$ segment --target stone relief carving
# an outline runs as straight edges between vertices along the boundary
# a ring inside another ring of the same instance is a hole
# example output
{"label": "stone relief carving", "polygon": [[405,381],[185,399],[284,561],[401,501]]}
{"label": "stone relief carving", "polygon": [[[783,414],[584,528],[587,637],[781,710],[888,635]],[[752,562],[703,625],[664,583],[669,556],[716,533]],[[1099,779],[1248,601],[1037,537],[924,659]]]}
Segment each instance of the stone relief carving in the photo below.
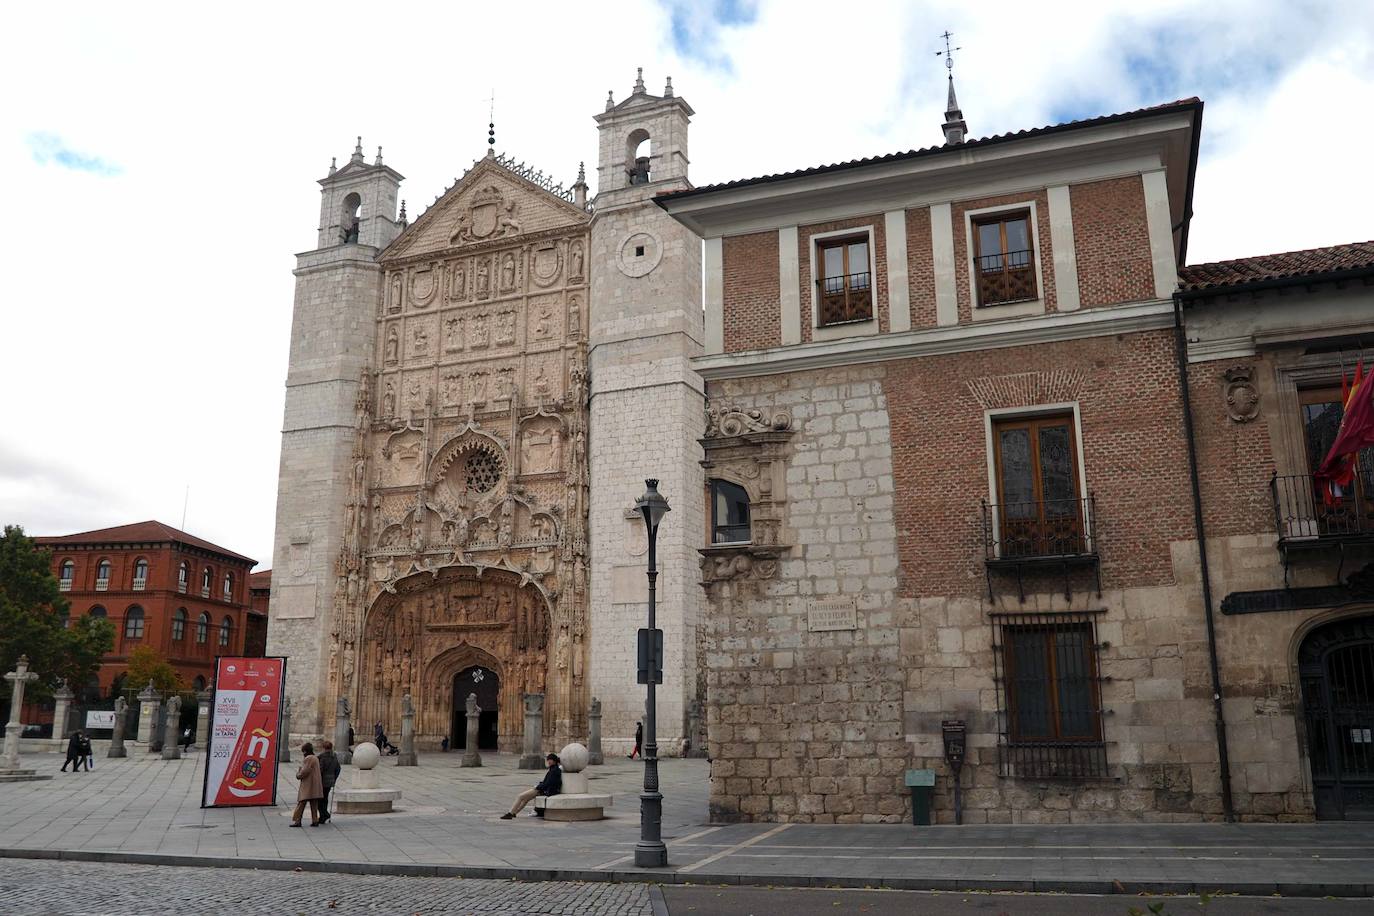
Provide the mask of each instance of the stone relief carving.
{"label": "stone relief carving", "polygon": [[547,288],[557,282],[561,273],[563,260],[562,252],[555,242],[547,242],[535,248],[532,254],[531,275],[536,286]]}
{"label": "stone relief carving", "polygon": [[581,337],[581,296],[577,294],[571,294],[568,300],[568,338],[577,339]]}
{"label": "stone relief carving", "polygon": [[482,241],[519,234],[520,224],[516,217],[517,203],[513,200],[505,200],[500,190],[494,185],[487,185],[474,194],[468,207],[458,213],[450,237],[450,242],[455,243]]}
{"label": "stone relief carving", "polygon": [[1250,366],[1231,367],[1223,373],[1224,385],[1224,393],[1228,416],[1235,422],[1245,423],[1256,419],[1260,410],[1260,396],[1254,382],[1254,369]]}
{"label": "stone relief carving", "polygon": [[573,281],[581,281],[584,276],[584,262],[583,243],[580,240],[572,242],[570,249],[569,279]]}
{"label": "stone relief carving", "polygon": [[429,355],[429,332],[427,327],[423,325],[418,325],[413,328],[412,335],[411,358],[417,358]]}
{"label": "stone relief carving", "polygon": [[387,311],[390,313],[396,313],[402,310],[403,292],[403,277],[400,271],[392,273],[390,279]]}
{"label": "stone relief carving", "polygon": [[785,411],[780,410],[766,413],[762,409],[712,404],[706,408],[706,437],[737,436],[751,432],[786,431],[791,429],[791,416]]}
{"label": "stone relief carving", "polygon": [[449,271],[449,301],[461,301],[465,299],[467,294],[467,284],[468,270],[466,261],[461,259],[452,264]]}
{"label": "stone relief carving", "polygon": [[388,329],[385,346],[385,363],[392,366],[398,362],[399,352],[399,335],[396,326],[393,325]]}
{"label": "stone relief carving", "polygon": [[382,400],[382,406],[381,415],[385,418],[392,418],[395,414],[396,398],[394,386],[389,380],[386,384]]}
{"label": "stone relief carving", "polygon": [[451,353],[461,351],[463,347],[463,323],[461,317],[454,316],[445,319],[443,325],[443,344],[445,352]]}
{"label": "stone relief carving", "polygon": [[489,317],[485,312],[469,317],[469,346],[474,349],[488,348],[490,342]]}
{"label": "stone relief carving", "polygon": [[516,286],[516,263],[514,253],[507,251],[501,257],[500,288],[502,292],[512,292]]}
{"label": "stone relief carving", "polygon": [[410,290],[412,305],[416,308],[423,308],[429,304],[438,287],[437,279],[439,272],[438,265],[428,267],[416,268],[411,275]]}
{"label": "stone relief carving", "polygon": [[490,260],[484,257],[478,260],[476,271],[476,294],[478,298],[488,298],[491,292],[490,279]]}
{"label": "stone relief carving", "polygon": [[547,473],[558,469],[561,463],[561,440],[558,426],[547,423],[540,423],[539,425],[526,429],[521,437],[521,468],[526,473]]}
{"label": "stone relief carving", "polygon": [[505,310],[495,315],[495,330],[494,337],[496,345],[504,346],[513,344],[515,340],[516,312],[512,310]]}

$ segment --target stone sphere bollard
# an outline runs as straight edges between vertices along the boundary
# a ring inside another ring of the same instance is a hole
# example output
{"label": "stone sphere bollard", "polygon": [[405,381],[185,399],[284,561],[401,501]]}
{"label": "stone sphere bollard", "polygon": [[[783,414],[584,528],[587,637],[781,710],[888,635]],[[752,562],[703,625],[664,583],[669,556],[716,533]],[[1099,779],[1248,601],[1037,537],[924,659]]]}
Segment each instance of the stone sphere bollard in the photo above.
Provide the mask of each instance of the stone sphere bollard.
{"label": "stone sphere bollard", "polygon": [[565,746],[560,753],[560,766],[564,773],[578,773],[585,769],[589,762],[589,751],[583,744],[574,742]]}
{"label": "stone sphere bollard", "polygon": [[381,758],[381,754],[376,745],[370,742],[363,742],[354,746],[352,763],[360,770],[372,770],[377,766]]}

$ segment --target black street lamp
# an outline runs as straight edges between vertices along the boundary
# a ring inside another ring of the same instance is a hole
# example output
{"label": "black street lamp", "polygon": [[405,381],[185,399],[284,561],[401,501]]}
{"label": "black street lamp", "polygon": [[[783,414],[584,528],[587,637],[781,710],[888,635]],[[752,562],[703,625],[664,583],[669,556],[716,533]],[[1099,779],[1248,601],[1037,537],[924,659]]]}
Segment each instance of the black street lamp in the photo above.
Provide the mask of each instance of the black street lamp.
{"label": "black street lamp", "polygon": [[656,731],[656,684],[662,680],[662,638],[656,627],[656,538],[660,521],[670,509],[667,500],[657,491],[658,479],[646,479],[646,493],[636,501],[636,508],[641,512],[646,526],[648,546],[648,628],[640,633],[639,648],[639,669],[640,681],[647,684],[647,698],[645,718],[645,741],[642,748],[644,783],[641,798],[641,836],[635,848],[634,859],[636,867],[667,867],[667,850],[662,838],[662,796],[659,789]]}

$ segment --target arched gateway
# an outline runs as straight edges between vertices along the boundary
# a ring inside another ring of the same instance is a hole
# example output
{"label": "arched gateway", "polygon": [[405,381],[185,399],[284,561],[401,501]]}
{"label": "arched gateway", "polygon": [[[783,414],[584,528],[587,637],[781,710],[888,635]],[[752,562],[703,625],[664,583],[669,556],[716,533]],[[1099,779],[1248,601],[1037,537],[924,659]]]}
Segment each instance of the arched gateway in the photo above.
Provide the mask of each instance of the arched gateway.
{"label": "arched gateway", "polygon": [[1299,671],[1317,817],[1321,819],[1374,820],[1374,615],[1337,621],[1317,628],[1305,638],[1299,650]]}
{"label": "arched gateway", "polygon": [[391,734],[398,734],[402,695],[410,692],[416,711],[415,732],[421,744],[436,743],[447,735],[456,740],[455,723],[461,720],[467,694],[460,693],[463,674],[476,686],[486,682],[478,697],[486,720],[502,750],[516,748],[523,732],[521,698],[524,693],[546,693],[550,628],[549,603],[539,586],[517,572],[449,566],[436,573],[419,573],[397,582],[394,592],[382,592],[369,611],[365,622],[358,708],[366,725],[380,720]]}

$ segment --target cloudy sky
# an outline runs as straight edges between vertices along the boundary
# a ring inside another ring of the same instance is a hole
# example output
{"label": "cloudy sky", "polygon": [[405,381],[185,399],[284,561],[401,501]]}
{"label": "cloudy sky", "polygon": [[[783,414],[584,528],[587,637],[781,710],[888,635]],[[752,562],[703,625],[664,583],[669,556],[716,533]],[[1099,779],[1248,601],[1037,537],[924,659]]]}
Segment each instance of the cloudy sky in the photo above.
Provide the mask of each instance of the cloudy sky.
{"label": "cloudy sky", "polygon": [[403,174],[412,218],[484,150],[489,96],[495,91],[498,147],[568,183],[597,150],[593,121],[610,90],[623,100],[640,65],[651,92],[661,92],[665,75],[694,108],[691,176],[704,183],[937,144],[945,91],[940,32],[955,33],[957,89],[972,135],[982,136],[1199,95],[1207,103],[1190,257],[1193,262],[1369,239],[1374,136],[1374,4],[1253,0],[1060,3],[691,0],[424,4],[374,3],[30,3],[9,7],[0,51],[0,156],[10,209],[0,228],[7,279],[0,339],[9,385],[0,426],[0,519],[39,534],[62,534],[156,517],[189,531],[270,564],[294,253],[315,247],[320,179],[333,156],[346,160],[356,136]]}

